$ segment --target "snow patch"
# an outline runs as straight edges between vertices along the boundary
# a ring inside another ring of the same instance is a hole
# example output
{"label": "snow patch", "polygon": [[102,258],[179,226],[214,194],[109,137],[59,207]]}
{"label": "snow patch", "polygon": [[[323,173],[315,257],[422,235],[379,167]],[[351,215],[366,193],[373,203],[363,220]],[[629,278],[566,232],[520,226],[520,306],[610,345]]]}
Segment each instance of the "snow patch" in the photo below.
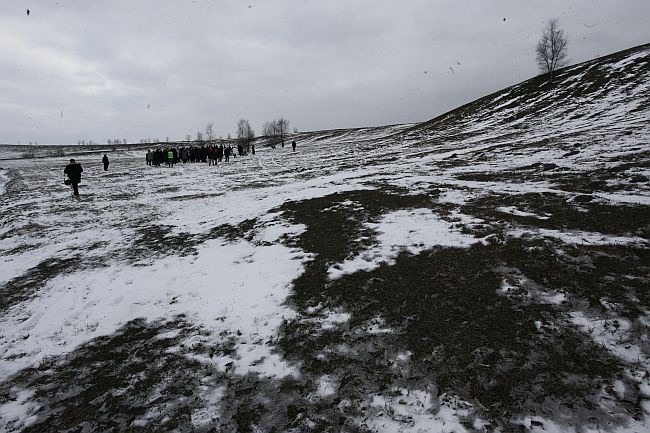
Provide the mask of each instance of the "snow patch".
{"label": "snow patch", "polygon": [[364,422],[371,431],[403,433],[418,433],[422,432],[433,433],[460,433],[467,432],[466,425],[472,425],[476,428],[482,428],[486,423],[476,416],[476,411],[473,405],[451,394],[444,393],[437,399],[433,398],[427,390],[413,390],[396,388],[387,393],[373,396],[368,405],[368,412],[376,412]]}
{"label": "snow patch", "polygon": [[608,235],[596,232],[574,231],[566,231],[540,228],[536,229],[520,228],[508,230],[508,235],[515,237],[545,237],[558,239],[568,244],[581,245],[635,245],[643,247],[650,247],[650,242],[642,237],[636,236],[620,236]]}
{"label": "snow patch", "polygon": [[517,216],[530,217],[536,218],[542,220],[550,219],[550,215],[540,215],[533,213],[522,211],[517,208],[513,206],[508,207],[497,207],[497,211]]}
{"label": "snow patch", "polygon": [[455,189],[449,189],[440,194],[438,198],[439,201],[443,203],[450,203],[459,205],[463,205],[472,199],[476,197],[477,194],[467,190]]}
{"label": "snow patch", "polygon": [[282,304],[289,293],[291,281],[302,272],[304,256],[302,251],[277,245],[259,247],[245,241],[232,244],[211,240],[202,245],[193,257],[168,257],[158,260],[147,266],[112,266],[91,271],[82,271],[57,277],[42,289],[39,297],[14,306],[0,320],[4,335],[0,342],[0,377],[5,378],[25,367],[36,364],[45,357],[65,353],[86,342],[101,335],[109,335],[128,322],[137,318],[145,318],[152,321],[184,314],[195,323],[202,325],[217,339],[221,331],[238,330],[238,368],[243,374],[249,366],[241,364],[265,358],[265,362],[256,365],[252,370],[271,375],[292,374],[290,368],[264,343],[273,337],[283,319],[293,317],[295,312]]}
{"label": "snow patch", "polygon": [[631,364],[647,364],[650,359],[639,347],[630,341],[630,332],[632,325],[630,321],[621,317],[613,318],[593,318],[589,317],[583,312],[569,312],[570,321],[584,332],[592,337],[594,341],[607,349],[616,356]]}
{"label": "snow patch", "polygon": [[330,312],[322,321],[321,327],[326,330],[335,328],[336,326],[349,321],[351,314],[347,313],[340,313]]}
{"label": "snow patch", "polygon": [[400,210],[384,215],[378,223],[367,223],[366,227],[377,233],[377,244],[353,258],[332,266],[328,270],[328,275],[331,280],[359,271],[368,271],[378,268],[382,263],[393,264],[395,259],[403,250],[411,254],[417,254],[434,246],[455,247],[467,247],[480,241],[473,236],[461,233],[453,224],[442,219],[429,209],[413,209],[411,210]]}
{"label": "snow patch", "polygon": [[34,391],[30,390],[12,388],[11,392],[16,392],[14,400],[6,399],[6,403],[0,404],[0,418],[6,427],[12,424],[19,425],[22,427],[28,427],[37,420],[37,413],[40,408],[41,407],[31,400],[35,394]]}
{"label": "snow patch", "polygon": [[319,378],[316,393],[317,397],[323,398],[328,397],[335,394],[338,388],[337,383],[331,375],[324,375]]}
{"label": "snow patch", "polygon": [[6,190],[6,186],[9,179],[8,175],[6,174],[4,170],[0,170],[0,195],[1,195],[5,194]]}

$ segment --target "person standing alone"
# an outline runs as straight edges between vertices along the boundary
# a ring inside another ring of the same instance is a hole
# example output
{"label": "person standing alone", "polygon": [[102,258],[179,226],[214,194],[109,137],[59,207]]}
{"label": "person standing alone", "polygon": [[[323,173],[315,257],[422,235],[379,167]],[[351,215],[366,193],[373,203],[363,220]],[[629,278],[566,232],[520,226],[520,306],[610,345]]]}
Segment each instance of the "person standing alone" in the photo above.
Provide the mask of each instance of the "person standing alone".
{"label": "person standing alone", "polygon": [[109,164],[109,160],[106,154],[105,153],[102,159],[102,160],[104,167],[104,171],[108,171]]}
{"label": "person standing alone", "polygon": [[75,162],[75,159],[70,159],[70,163],[66,166],[64,170],[64,174],[67,175],[71,185],[73,189],[73,193],[76,198],[79,198],[78,184],[81,182],[81,173],[83,172],[83,168],[79,163]]}

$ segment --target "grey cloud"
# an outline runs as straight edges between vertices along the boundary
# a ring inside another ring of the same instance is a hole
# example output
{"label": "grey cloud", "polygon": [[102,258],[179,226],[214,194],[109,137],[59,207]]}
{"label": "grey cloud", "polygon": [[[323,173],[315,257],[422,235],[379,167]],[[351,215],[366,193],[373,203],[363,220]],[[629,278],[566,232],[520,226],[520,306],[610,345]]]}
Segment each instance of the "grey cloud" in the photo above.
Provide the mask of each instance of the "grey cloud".
{"label": "grey cloud", "polygon": [[0,115],[0,142],[75,142],[81,138],[104,142],[106,138],[182,137],[214,121],[219,134],[233,133],[238,118],[247,117],[258,131],[264,121],[284,115],[301,130],[362,126],[426,120],[473,99],[536,75],[533,48],[547,18],[557,16],[570,37],[570,60],[577,62],[650,41],[645,19],[650,13],[650,4],[643,0],[622,2],[557,0],[544,2],[498,1],[341,1],[260,0],[248,2],[216,0],[161,2],[155,0],[96,2],[42,0],[31,6],[32,14],[27,18],[22,7],[7,2],[0,5]]}

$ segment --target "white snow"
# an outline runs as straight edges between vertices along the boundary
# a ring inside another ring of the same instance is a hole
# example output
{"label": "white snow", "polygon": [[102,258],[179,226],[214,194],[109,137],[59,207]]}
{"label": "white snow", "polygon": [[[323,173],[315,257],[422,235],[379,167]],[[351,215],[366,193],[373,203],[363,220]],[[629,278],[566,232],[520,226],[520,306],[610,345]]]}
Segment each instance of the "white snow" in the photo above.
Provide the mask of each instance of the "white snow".
{"label": "white snow", "polygon": [[338,325],[346,322],[350,320],[351,315],[348,313],[338,312],[340,313],[332,312],[328,312],[326,317],[320,320],[322,329],[332,329]]}
{"label": "white snow", "polygon": [[335,394],[338,387],[337,383],[331,375],[324,375],[319,379],[316,394],[320,398],[328,397]]}
{"label": "white snow", "polygon": [[650,241],[638,236],[621,236],[607,235],[596,232],[590,232],[574,230],[557,230],[537,228],[538,229],[524,228],[514,228],[508,231],[509,235],[515,237],[534,237],[555,238],[569,244],[582,245],[633,245],[646,246],[650,245]]}
{"label": "white snow", "polygon": [[555,294],[545,294],[541,295],[541,299],[547,303],[557,305],[559,305],[565,302],[566,302],[566,295],[563,293],[557,293]]}
{"label": "white snow", "polygon": [[[238,356],[246,360],[256,360],[264,357],[279,362],[264,342],[273,336],[282,319],[292,317],[294,312],[281,304],[289,293],[291,281],[298,276],[302,268],[302,253],[279,245],[256,247],[245,240],[231,245],[215,239],[202,245],[196,256],[163,258],[147,266],[109,268],[70,274],[51,281],[36,298],[13,307],[8,314],[0,318],[0,326],[5,332],[0,344],[0,377],[5,378],[19,370],[40,361],[43,357],[65,353],[78,345],[95,337],[113,333],[121,326],[134,319],[143,317],[152,320],[184,314],[211,331],[216,339],[221,330],[239,330],[242,334],[239,339]],[[278,374],[277,369],[270,369],[269,374]],[[284,365],[285,375],[292,371]],[[23,353],[30,355],[10,358]]]}
{"label": "white snow", "polygon": [[543,220],[549,219],[551,217],[548,215],[539,215],[534,213],[528,212],[523,211],[514,206],[508,207],[497,207],[497,211],[517,216],[531,217]]}
{"label": "white snow", "polygon": [[619,380],[615,380],[613,386],[614,390],[620,399],[624,399],[625,397],[626,389],[625,384],[621,381]]}
{"label": "white snow", "polygon": [[373,395],[369,405],[368,412],[373,411],[375,415],[370,417],[364,422],[373,431],[391,433],[463,433],[468,431],[465,427],[463,421],[480,428],[485,424],[476,414],[476,410],[473,405],[460,399],[454,395],[446,393],[435,399],[425,390],[414,390],[395,388],[389,394]]}
{"label": "white snow", "polygon": [[434,246],[455,247],[467,247],[477,242],[477,238],[460,232],[453,224],[442,219],[429,209],[414,209],[410,210],[400,210],[386,214],[376,223],[367,223],[366,227],[377,233],[377,244],[361,253],[355,257],[330,267],[328,273],[329,279],[337,279],[344,275],[356,272],[360,270],[369,271],[377,268],[383,263],[392,264],[401,251],[406,251],[411,254],[417,254]]}
{"label": "white snow", "polygon": [[9,179],[8,175],[6,174],[4,170],[0,170],[0,196],[4,194],[6,190],[6,185]]}
{"label": "white snow", "polygon": [[630,336],[629,332],[632,326],[629,320],[619,317],[615,318],[592,318],[580,310],[569,313],[570,321],[584,332],[591,336],[596,342],[606,348],[613,354],[627,362],[633,364],[639,364],[650,366],[650,357],[644,353],[642,349],[630,341]]}
{"label": "white snow", "polygon": [[438,199],[441,202],[451,203],[461,205],[467,203],[470,199],[475,198],[476,194],[472,194],[471,192],[459,189],[448,189],[441,194]]}
{"label": "white snow", "polygon": [[631,194],[627,194],[617,193],[619,194],[599,192],[594,194],[596,196],[616,203],[635,204],[646,205],[650,205],[650,194],[646,195]]}
{"label": "white snow", "polygon": [[12,389],[12,391],[16,392],[16,400],[8,400],[7,402],[0,405],[0,419],[5,425],[14,424],[21,425],[28,428],[36,419],[36,413],[40,407],[40,406],[33,402],[31,400],[34,395],[34,391],[21,389],[22,390]]}

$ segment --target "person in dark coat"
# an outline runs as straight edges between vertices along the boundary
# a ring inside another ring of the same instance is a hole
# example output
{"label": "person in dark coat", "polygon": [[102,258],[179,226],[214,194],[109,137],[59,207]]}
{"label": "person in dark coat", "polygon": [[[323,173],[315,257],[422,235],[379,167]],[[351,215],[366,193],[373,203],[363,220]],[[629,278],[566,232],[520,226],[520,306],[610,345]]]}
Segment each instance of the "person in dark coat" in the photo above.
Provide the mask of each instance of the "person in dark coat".
{"label": "person in dark coat", "polygon": [[295,140],[291,142],[293,151],[297,150],[296,149],[296,144]]}
{"label": "person in dark coat", "polygon": [[104,167],[104,171],[108,171],[109,164],[109,160],[106,154],[105,153],[102,159],[102,160]]}
{"label": "person in dark coat", "polygon": [[66,166],[64,170],[64,174],[67,175],[71,183],[73,189],[73,193],[75,197],[79,197],[78,185],[81,181],[81,173],[83,172],[83,168],[79,163],[75,162],[75,159],[70,159],[70,163]]}

